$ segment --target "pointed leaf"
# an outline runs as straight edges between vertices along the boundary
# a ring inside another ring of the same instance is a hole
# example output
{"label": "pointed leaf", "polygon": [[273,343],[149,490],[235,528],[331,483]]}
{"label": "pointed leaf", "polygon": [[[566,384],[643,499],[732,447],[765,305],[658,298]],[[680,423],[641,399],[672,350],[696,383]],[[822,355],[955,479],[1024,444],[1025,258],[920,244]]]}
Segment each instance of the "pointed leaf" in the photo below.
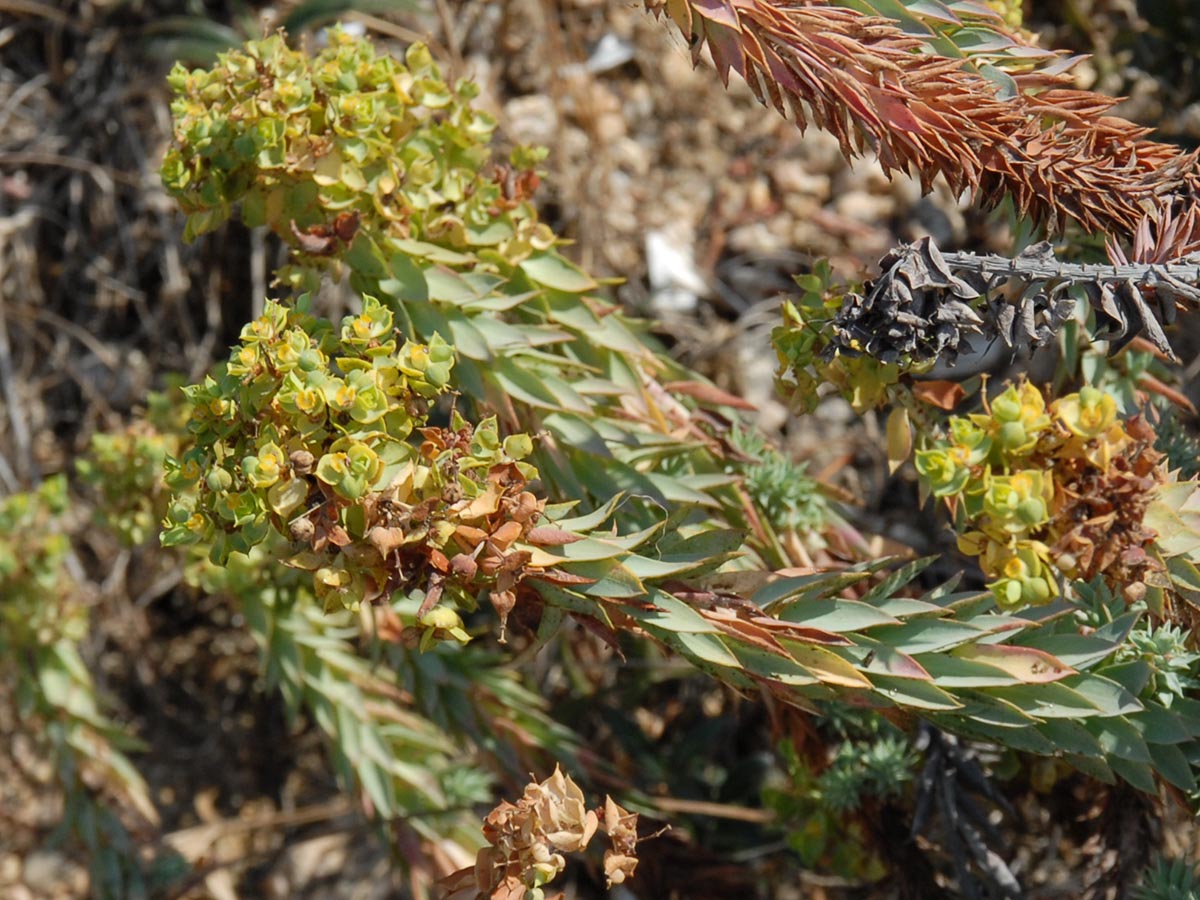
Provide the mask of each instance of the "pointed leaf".
{"label": "pointed leaf", "polygon": [[1177,715],[1181,723],[1188,731],[1191,737],[1200,737],[1200,701],[1181,697],[1172,697],[1171,711]]}
{"label": "pointed leaf", "polygon": [[1178,744],[1190,740],[1190,735],[1178,716],[1160,706],[1149,704],[1140,712],[1129,716],[1129,720],[1140,732],[1149,744]]}
{"label": "pointed leaf", "polygon": [[664,630],[679,633],[714,633],[718,630],[714,624],[706,619],[698,612],[671,595],[661,591],[653,591],[648,598],[655,606],[647,608],[629,608],[629,615],[647,625],[656,626]]}
{"label": "pointed leaf", "polygon": [[1079,723],[1068,719],[1053,719],[1038,724],[1037,730],[1052,741],[1059,751],[1100,759],[1105,758],[1105,753],[1098,739]]}
{"label": "pointed leaf", "polygon": [[700,613],[720,630],[736,653],[738,646],[747,646],[785,658],[790,659],[790,655],[770,629],[763,624],[752,622],[740,617],[732,610],[718,608],[704,610]]}
{"label": "pointed leaf", "polygon": [[849,662],[832,651],[820,646],[802,643],[785,638],[781,641],[796,662],[824,683],[846,687],[871,689],[872,683]]}
{"label": "pointed leaf", "polygon": [[1043,718],[1072,718],[1096,716],[1100,714],[1099,709],[1085,696],[1059,682],[1050,684],[1028,685],[994,689],[991,693],[1012,703],[1033,716]]}
{"label": "pointed leaf", "polygon": [[425,270],[424,274],[430,300],[450,304],[461,305],[477,299],[479,295],[476,287],[458,272],[437,264]]}
{"label": "pointed leaf", "polygon": [[976,688],[1013,686],[1021,683],[1019,678],[1009,672],[986,663],[961,658],[948,654],[922,654],[917,658],[930,674],[937,685],[944,688]]}
{"label": "pointed leaf", "polygon": [[1066,665],[1078,669],[1085,669],[1104,660],[1115,651],[1119,643],[1099,638],[1094,635],[1067,634],[1049,635],[1034,634],[1022,636],[1022,646],[1030,646],[1047,653],[1056,658]]}
{"label": "pointed leaf", "polygon": [[568,571],[592,580],[592,583],[576,588],[579,593],[592,597],[617,600],[643,597],[646,593],[646,586],[618,560],[608,559],[582,563],[572,562]]}
{"label": "pointed leaf", "polygon": [[770,679],[791,686],[805,687],[818,684],[819,680],[814,674],[791,660],[744,644],[733,644],[732,649],[746,671],[758,676]]}
{"label": "pointed leaf", "polygon": [[475,261],[472,255],[461,253],[440,245],[417,240],[389,238],[386,242],[390,247],[401,254],[451,266],[463,266],[471,264]]}
{"label": "pointed leaf", "polygon": [[449,322],[451,342],[457,352],[472,359],[482,362],[489,362],[492,358],[492,353],[488,342],[480,331],[465,317],[452,315]]}
{"label": "pointed leaf", "polygon": [[985,633],[983,629],[954,620],[924,618],[906,622],[899,626],[882,626],[872,632],[872,637],[912,655],[946,650],[981,638]]}
{"label": "pointed leaf", "polygon": [[838,599],[799,601],[787,604],[778,613],[778,617],[783,620],[838,633],[858,631],[880,625],[899,625],[899,620],[867,604],[857,601]]}
{"label": "pointed leaf", "polygon": [[958,648],[951,652],[956,658],[987,664],[1006,671],[1022,682],[1030,684],[1040,684],[1054,682],[1077,672],[1049,654],[1032,648],[1008,645],[993,645],[977,644]]}
{"label": "pointed leaf", "polygon": [[780,578],[767,584],[755,592],[749,600],[764,609],[769,609],[773,606],[804,594],[818,595],[837,592],[848,586],[858,583],[870,577],[870,573],[862,571],[844,571],[819,573],[809,575]]}
{"label": "pointed leaf", "polygon": [[920,617],[941,617],[947,614],[945,608],[926,601],[902,597],[885,599],[873,607],[897,619],[905,620]]}
{"label": "pointed leaf", "polygon": [[422,268],[412,257],[399,252],[391,257],[388,265],[389,275],[378,280],[379,289],[388,296],[406,304],[425,304],[429,298],[429,288]]}
{"label": "pointed leaf", "polygon": [[1096,759],[1080,755],[1067,753],[1064,758],[1074,768],[1080,772],[1105,784],[1112,785],[1116,783],[1116,777],[1106,762]]}
{"label": "pointed leaf", "polygon": [[922,664],[913,657],[901,652],[890,646],[863,636],[856,636],[855,641],[857,646],[845,650],[846,655],[852,656],[859,667],[870,675],[885,674],[900,678],[907,678],[928,681],[935,680]]}
{"label": "pointed leaf", "polygon": [[1089,718],[1083,722],[1084,726],[1098,738],[1106,753],[1113,757],[1140,763],[1149,763],[1151,759],[1148,747],[1138,730],[1130,723],[1120,718]]}
{"label": "pointed leaf", "polygon": [[1104,667],[1101,671],[1105,677],[1116,682],[1122,686],[1134,696],[1140,695],[1147,685],[1152,674],[1151,666],[1144,660],[1138,659],[1129,662]]}
{"label": "pointed leaf", "polygon": [[872,605],[876,605],[891,597],[893,593],[910,583],[935,561],[935,557],[925,557],[919,559],[908,561],[889,574],[877,585],[861,598],[862,602]]}
{"label": "pointed leaf", "polygon": [[1089,674],[1065,679],[1061,685],[1067,686],[1086,698],[1100,710],[1102,715],[1111,716],[1121,716],[1140,711],[1143,707],[1133,694],[1116,682],[1097,674]]}
{"label": "pointed leaf", "polygon": [[1147,794],[1156,795],[1159,791],[1153,776],[1153,771],[1148,763],[1127,760],[1116,756],[1112,756],[1107,759],[1107,763],[1115,773],[1131,785]]}
{"label": "pointed leaf", "polygon": [[556,252],[548,251],[534,254],[522,261],[519,265],[522,271],[533,281],[546,287],[570,293],[579,293],[597,289],[597,283],[581,269],[568,261]]}
{"label": "pointed leaf", "polygon": [[722,639],[712,634],[708,634],[671,631],[647,624],[647,630],[659,636],[668,646],[684,652],[698,659],[723,668],[741,669],[741,666],[737,658],[729,649]]}
{"label": "pointed leaf", "polygon": [[874,682],[878,694],[900,706],[928,710],[952,710],[959,709],[964,705],[953,696],[930,683],[917,680],[872,673],[871,678]]}
{"label": "pointed leaf", "polygon": [[1162,744],[1150,744],[1150,751],[1155,769],[1170,783],[1186,793],[1190,794],[1196,791],[1197,785],[1192,767],[1184,754],[1177,746]]}
{"label": "pointed leaf", "polygon": [[1035,724],[1036,720],[1013,704],[993,695],[976,690],[963,690],[960,695],[964,703],[961,715],[963,719],[969,719],[1000,728],[1013,728],[1026,729]]}

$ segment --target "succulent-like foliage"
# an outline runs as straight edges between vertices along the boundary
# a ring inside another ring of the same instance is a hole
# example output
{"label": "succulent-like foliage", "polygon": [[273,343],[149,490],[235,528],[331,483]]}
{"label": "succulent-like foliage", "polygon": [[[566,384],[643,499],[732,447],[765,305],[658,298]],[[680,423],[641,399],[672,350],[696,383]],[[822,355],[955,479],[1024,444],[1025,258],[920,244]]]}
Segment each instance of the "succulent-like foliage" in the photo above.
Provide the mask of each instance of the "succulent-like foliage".
{"label": "succulent-like foliage", "polygon": [[1178,471],[1180,480],[1193,480],[1200,476],[1200,441],[1187,431],[1177,415],[1167,414],[1156,425],[1157,436],[1155,449],[1164,454],[1169,470]]}
{"label": "succulent-like foliage", "polygon": [[1192,861],[1182,857],[1172,860],[1160,856],[1156,858],[1151,866],[1146,872],[1134,895],[1136,900],[1191,900],[1200,895],[1200,877]]}
{"label": "succulent-like foliage", "polygon": [[126,825],[108,803],[115,799],[129,805],[146,823],[158,820],[145,783],[123,752],[136,744],[106,713],[77,646],[89,629],[85,589],[70,576],[67,559],[72,552],[69,529],[67,484],[63,477],[46,480],[37,490],[0,499],[0,675],[14,684],[15,716],[33,733],[37,748],[52,763],[55,778],[64,795],[63,832],[89,850],[95,896],[116,899],[144,889],[137,852]]}
{"label": "succulent-like foliage", "polygon": [[[803,541],[802,499],[736,483],[755,471],[728,462],[735,439],[708,407],[733,401],[650,350],[627,320],[592,296],[596,282],[564,259],[528,201],[535,153],[520,153],[492,177],[484,176],[489,121],[465,108],[470,89],[446,86],[421,49],[411,49],[407,67],[378,56],[365,43],[334,33],[330,48],[311,61],[272,40],[225,56],[211,72],[175,73],[178,142],[163,167],[168,185],[190,212],[193,232],[214,226],[239,201],[251,222],[266,224],[291,243],[296,260],[280,277],[305,288],[324,270],[347,271],[364,304],[340,327],[275,307],[250,327],[222,372],[191,390],[197,446],[173,471],[181,496],[171,515],[172,538],[213,540],[214,559],[280,535],[294,543],[271,552],[314,572],[319,593],[334,607],[372,598],[398,609],[397,630],[423,633],[425,645],[466,635],[458,616],[486,592],[502,618],[512,614],[546,641],[568,614],[615,640],[617,633],[647,634],[733,686],[766,690],[790,706],[835,699],[916,713],[957,732],[1047,754],[1068,745],[1082,768],[1110,781],[1116,773],[1149,789],[1154,771],[1190,787],[1191,770],[1175,742],[1191,738],[1187,727],[1157,735],[1154,752],[1130,737],[1131,722],[1157,701],[1107,675],[1137,612],[1085,635],[1069,617],[1045,623],[995,610],[995,595],[936,591],[916,600],[909,584],[924,564],[887,571],[887,561],[798,576],[763,568],[810,563],[807,548],[779,538],[784,528]],[[988,501],[997,509],[987,528],[1010,539],[1045,524],[1048,480],[997,472]],[[864,408],[905,393],[898,365],[836,353],[829,363]],[[1010,561],[1021,590],[1001,594],[1015,613],[1050,595],[1030,588],[1042,557],[1022,558],[1019,546]],[[447,428],[428,425],[429,399],[452,384],[462,418]],[[1020,417],[1002,438],[1024,453],[1047,425]],[[821,359],[815,337],[799,331],[786,335],[780,353]],[[810,308],[836,316],[815,275]],[[554,501],[582,501],[593,510],[569,517]],[[540,500],[526,488],[535,468],[547,495]],[[417,358],[443,366],[432,378]],[[624,490],[652,500],[622,500]]]}

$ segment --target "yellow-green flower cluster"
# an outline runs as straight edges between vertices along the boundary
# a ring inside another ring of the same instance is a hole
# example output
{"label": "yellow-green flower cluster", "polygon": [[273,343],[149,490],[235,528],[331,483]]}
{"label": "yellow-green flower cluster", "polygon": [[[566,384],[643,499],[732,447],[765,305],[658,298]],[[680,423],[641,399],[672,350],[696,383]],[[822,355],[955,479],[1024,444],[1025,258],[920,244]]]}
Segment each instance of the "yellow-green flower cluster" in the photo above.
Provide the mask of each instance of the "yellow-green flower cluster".
{"label": "yellow-green flower cluster", "polygon": [[373,298],[364,298],[362,313],[345,318],[340,331],[307,313],[308,297],[301,297],[293,309],[269,302],[262,316],[246,326],[227,363],[199,384],[184,389],[192,411],[188,426],[196,445],[168,465],[168,483],[177,494],[166,519],[165,545],[212,539],[214,560],[224,560],[230,551],[246,552],[265,538],[272,525],[286,534],[286,523],[310,504],[328,499],[347,504],[358,501],[416,455],[407,437],[425,423],[428,401],[447,389],[453,360],[453,348],[437,338],[427,346],[407,342],[397,347],[390,312]]}
{"label": "yellow-green flower cluster", "polygon": [[329,608],[348,607],[397,592],[425,594],[417,621],[424,642],[469,639],[454,608],[472,608],[481,591],[489,591],[502,619],[515,605],[526,571],[540,570],[530,551],[516,547],[536,526],[545,504],[526,489],[537,470],[522,460],[533,451],[532,438],[521,433],[502,437],[494,417],[472,426],[453,412],[448,427],[428,424],[430,403],[448,390],[454,351],[437,337],[427,345],[396,341],[391,310],[367,296],[360,314],[347,316],[339,327],[308,314],[306,295],[292,309],[269,302],[262,316],[246,326],[227,363],[204,382],[184,389],[193,413],[188,424],[195,446],[167,463],[167,483],[174,492],[163,544],[208,544],[210,561],[225,566],[231,553],[258,550],[310,575],[315,594]]}
{"label": "yellow-green flower cluster", "polygon": [[1021,28],[1023,24],[1023,12],[1024,0],[985,0],[985,3],[1002,16],[1006,24],[1017,29]]}
{"label": "yellow-green flower cluster", "polygon": [[[495,120],[469,105],[479,90],[472,82],[446,83],[423,44],[409,46],[403,65],[387,56],[377,56],[372,45],[336,29],[329,33],[329,46],[314,58],[289,48],[278,34],[220,55],[213,69],[190,71],[177,65],[168,78],[174,94],[175,144],[166,154],[162,168],[164,183],[189,214],[186,237],[209,231],[227,218],[233,203],[241,201],[247,224],[266,225],[315,255],[332,255],[353,240],[358,218],[381,227],[394,237],[452,246],[493,245],[512,234],[495,228],[495,219],[512,199],[504,184],[485,171]],[[513,163],[532,165],[537,155],[521,150]]]}
{"label": "yellow-green flower cluster", "polygon": [[178,456],[183,446],[187,414],[177,383],[172,391],[150,394],[146,414],[119,431],[97,433],[92,436],[87,454],[76,462],[77,473],[96,493],[98,500],[93,518],[98,526],[111,530],[127,545],[138,545],[158,535],[159,524],[166,514],[169,496],[164,483],[165,463],[168,456]]}
{"label": "yellow-green flower cluster", "polygon": [[1064,397],[1048,408],[1041,392],[1027,381],[1010,387],[993,399],[985,412],[950,419],[948,438],[916,453],[916,466],[927,492],[946,502],[957,518],[960,550],[978,557],[998,603],[1007,609],[1046,603],[1058,593],[1058,572],[1052,547],[1057,536],[1054,518],[1059,502],[1055,471],[1084,464],[1103,472],[1113,456],[1130,441],[1117,419],[1115,399],[1091,386]]}
{"label": "yellow-green flower cluster", "polygon": [[75,594],[65,565],[71,546],[61,520],[69,502],[66,479],[59,476],[45,480],[36,491],[15,494],[0,500],[0,659],[19,659],[33,648],[49,646],[60,640],[79,641],[87,633],[87,610]]}

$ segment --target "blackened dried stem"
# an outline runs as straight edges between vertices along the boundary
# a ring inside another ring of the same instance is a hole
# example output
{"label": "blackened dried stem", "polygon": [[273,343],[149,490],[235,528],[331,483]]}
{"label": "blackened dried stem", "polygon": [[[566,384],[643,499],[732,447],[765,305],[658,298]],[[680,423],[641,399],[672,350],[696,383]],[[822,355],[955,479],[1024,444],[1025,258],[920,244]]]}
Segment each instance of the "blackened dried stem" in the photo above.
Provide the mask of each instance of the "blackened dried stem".
{"label": "blackened dried stem", "polygon": [[[990,327],[1010,346],[1039,346],[1051,337],[1068,315],[1066,293],[1072,287],[1080,287],[1098,316],[1094,337],[1109,341],[1109,353],[1116,353],[1142,332],[1161,353],[1176,360],[1162,327],[1173,323],[1179,303],[1200,307],[1200,261],[1190,256],[1170,263],[1101,264],[1069,263],[1056,260],[1051,243],[1043,241],[1027,248],[1014,258],[940,251],[928,237],[893,251],[880,263],[885,273],[871,289],[868,305],[849,297],[840,316],[843,331],[856,338],[855,330],[882,330],[898,349],[877,338],[864,344],[873,355],[908,352],[913,359],[932,347],[952,364],[962,332],[981,329],[960,314],[950,322],[940,321],[955,313],[957,300],[990,294],[1008,279],[1024,285],[1016,304],[989,305]],[[925,307],[910,302],[931,289],[937,326],[932,337],[948,336],[935,345],[926,334],[931,322],[914,315]],[[922,325],[924,342],[907,338],[910,331],[916,334]]]}
{"label": "blackened dried stem", "polygon": [[1132,281],[1152,286],[1158,283],[1164,283],[1186,298],[1200,303],[1200,264],[1189,263],[1109,265],[1105,264],[1061,262],[1050,253],[1039,255],[1024,255],[1013,258],[996,255],[940,251],[943,257],[951,269],[979,274],[988,279],[1007,276],[1025,281],[1053,281],[1077,284]]}

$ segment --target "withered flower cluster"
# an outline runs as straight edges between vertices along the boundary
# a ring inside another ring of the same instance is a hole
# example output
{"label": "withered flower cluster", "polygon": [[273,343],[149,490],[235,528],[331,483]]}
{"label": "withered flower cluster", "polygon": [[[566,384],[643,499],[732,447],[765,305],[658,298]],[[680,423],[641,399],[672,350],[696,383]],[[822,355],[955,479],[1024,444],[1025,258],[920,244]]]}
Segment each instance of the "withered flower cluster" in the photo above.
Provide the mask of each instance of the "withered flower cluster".
{"label": "withered flower cluster", "polygon": [[1144,523],[1146,511],[1166,477],[1163,455],[1154,449],[1157,434],[1145,419],[1137,415],[1123,422],[1126,439],[1109,445],[1114,451],[1101,467],[1084,455],[1059,454],[1055,460],[1056,501],[1048,531],[1058,536],[1050,551],[1059,568],[1084,581],[1101,575],[1112,585],[1123,586],[1127,596],[1145,590],[1145,585],[1165,582],[1164,565],[1158,554],[1150,552],[1158,535]]}
{"label": "withered flower cluster", "polygon": [[[867,284],[863,293],[847,293],[831,327],[831,340],[823,352],[827,359],[838,353],[854,356],[865,354],[886,363],[916,365],[935,360],[953,366],[960,352],[969,349],[965,338],[977,334],[984,342],[999,338],[1011,349],[1035,348],[1049,341],[1074,312],[1074,301],[1066,294],[1066,282],[1032,282],[1013,299],[1000,289],[1009,277],[954,269],[930,238],[893,249],[880,261],[881,277]],[[1046,244],[1032,246],[1019,260],[1050,251]]]}
{"label": "withered flower cluster", "polygon": [[556,766],[554,773],[542,783],[530,783],[516,804],[504,800],[486,816],[482,831],[489,845],[478,852],[475,865],[455,873],[442,882],[445,900],[544,900],[543,887],[555,879],[566,868],[566,854],[584,851],[597,831],[603,828],[613,845],[605,854],[604,867],[609,886],[625,882],[636,870],[637,818],[607,797],[601,822],[600,811],[587,809],[582,790]]}
{"label": "withered flower cluster", "polygon": [[344,503],[332,495],[311,506],[307,517],[293,522],[292,537],[297,540],[296,522],[315,522],[317,527],[304,529],[307,544],[324,558],[302,554],[293,558],[293,566],[328,565],[328,551],[336,549],[351,575],[366,575],[363,598],[420,588],[426,593],[420,617],[437,605],[448,588],[459,601],[485,589],[503,622],[516,604],[518,586],[530,569],[531,552],[513,547],[518,541],[537,543],[540,536],[555,530],[538,527],[546,503],[527,490],[530,468],[504,456],[490,420],[479,431],[459,420],[455,428],[429,427],[419,430],[423,438],[415,464],[404,466],[386,487],[360,500],[363,539],[357,539],[338,523]]}
{"label": "withered flower cluster", "polygon": [[1130,263],[1118,249],[1110,247],[1113,265],[1084,264],[1058,261],[1048,241],[1031,245],[1015,257],[942,251],[927,237],[892,250],[879,262],[883,273],[861,293],[847,293],[830,329],[830,342],[823,353],[828,360],[838,353],[850,356],[867,355],[884,362],[917,365],[936,359],[952,366],[969,334],[987,341],[1001,340],[1009,350],[1029,351],[1050,342],[1064,323],[1074,318],[1076,306],[1072,288],[1080,289],[1096,314],[1095,339],[1109,341],[1109,354],[1115,354],[1141,334],[1166,356],[1175,358],[1163,327],[1174,323],[1179,307],[1200,306],[1200,265],[1188,260]]}

